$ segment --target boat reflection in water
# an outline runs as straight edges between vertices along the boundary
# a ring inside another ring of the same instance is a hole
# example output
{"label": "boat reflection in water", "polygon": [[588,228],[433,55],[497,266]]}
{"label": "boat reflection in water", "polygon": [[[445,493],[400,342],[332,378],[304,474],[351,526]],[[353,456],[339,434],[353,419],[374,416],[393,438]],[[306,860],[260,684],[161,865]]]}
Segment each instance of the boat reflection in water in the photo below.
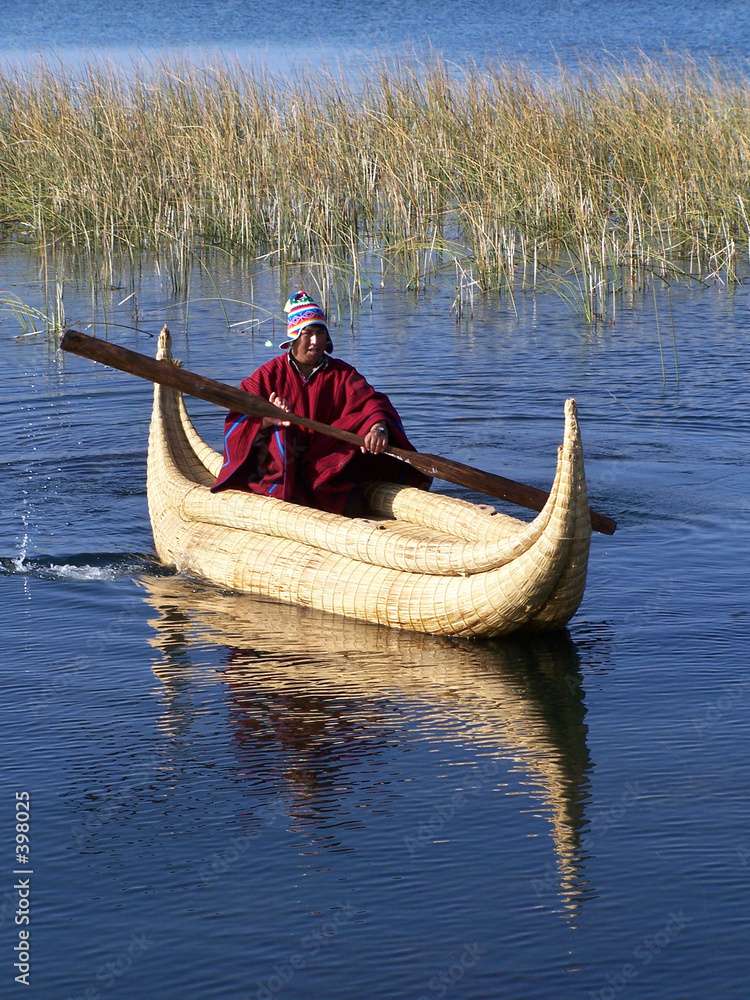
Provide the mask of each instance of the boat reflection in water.
{"label": "boat reflection in water", "polygon": [[[422,733],[427,740],[458,742],[469,749],[471,761],[482,766],[482,795],[505,790],[520,797],[528,812],[542,813],[549,822],[555,858],[549,867],[566,911],[572,917],[580,903],[583,886],[580,840],[588,791],[589,758],[586,741],[585,711],[577,651],[567,632],[484,642],[438,638],[392,630],[293,606],[268,602],[248,595],[229,594],[181,576],[140,578],[157,615],[150,622],[156,633],[151,643],[161,653],[153,668],[163,685],[167,708],[161,725],[172,736],[184,735],[196,713],[195,691],[207,684],[215,685],[216,673],[207,673],[207,659],[220,668],[229,694],[229,717],[242,779],[262,791],[284,792],[284,817],[293,829],[316,827],[321,842],[335,848],[342,818],[330,815],[355,764],[371,761],[382,766],[384,754],[406,734]],[[522,775],[511,790],[507,780],[509,771]],[[367,783],[377,796],[377,777]]]}

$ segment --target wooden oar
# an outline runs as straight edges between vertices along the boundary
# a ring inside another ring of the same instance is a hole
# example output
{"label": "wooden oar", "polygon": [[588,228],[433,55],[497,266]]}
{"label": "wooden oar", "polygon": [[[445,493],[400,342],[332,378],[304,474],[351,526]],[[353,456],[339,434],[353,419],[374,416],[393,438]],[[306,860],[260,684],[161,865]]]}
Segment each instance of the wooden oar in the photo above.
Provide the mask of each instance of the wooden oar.
{"label": "wooden oar", "polygon": [[[172,388],[228,409],[258,418],[269,417],[286,421],[358,447],[362,445],[363,438],[353,433],[285,411],[262,398],[191,372],[166,360],[159,360],[69,329],[65,333],[61,342],[62,349]],[[409,464],[426,476],[440,478],[539,512],[550,495],[543,490],[474,468],[465,464],[434,455],[414,452],[390,446],[382,453]],[[616,522],[605,515],[591,510],[592,528],[605,534],[614,534]]]}

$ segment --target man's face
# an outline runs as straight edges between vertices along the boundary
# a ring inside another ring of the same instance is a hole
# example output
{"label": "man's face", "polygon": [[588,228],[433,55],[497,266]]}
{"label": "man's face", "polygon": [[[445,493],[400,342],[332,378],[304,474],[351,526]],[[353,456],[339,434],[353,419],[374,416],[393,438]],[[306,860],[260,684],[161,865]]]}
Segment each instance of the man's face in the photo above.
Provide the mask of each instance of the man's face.
{"label": "man's face", "polygon": [[319,363],[323,356],[328,339],[326,328],[318,324],[306,327],[293,343],[291,349],[296,360],[302,364],[313,365]]}

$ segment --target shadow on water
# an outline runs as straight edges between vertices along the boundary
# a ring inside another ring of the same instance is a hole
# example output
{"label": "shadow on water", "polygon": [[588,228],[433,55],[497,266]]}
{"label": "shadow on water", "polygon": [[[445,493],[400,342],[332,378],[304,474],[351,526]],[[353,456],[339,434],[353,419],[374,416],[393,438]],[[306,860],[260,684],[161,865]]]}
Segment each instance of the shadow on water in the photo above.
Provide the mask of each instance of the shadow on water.
{"label": "shadow on water", "polygon": [[[409,737],[453,742],[467,749],[478,770],[481,793],[519,794],[525,810],[541,811],[548,823],[554,852],[547,888],[556,891],[566,912],[573,919],[584,896],[581,841],[589,792],[590,763],[579,653],[567,632],[484,643],[436,638],[368,625],[314,611],[222,592],[185,578],[144,576],[139,580],[157,614],[150,622],[155,634],[150,642],[160,654],[152,666],[163,687],[166,706],[161,728],[179,738],[189,730],[196,710],[191,690],[205,681],[205,649],[220,649],[220,672],[226,688],[234,754],[244,781],[256,784],[274,782],[283,791],[289,828],[308,831],[320,846],[336,847],[338,793],[357,764],[370,758],[382,762],[391,748]],[[431,841],[430,816],[414,833]]]}

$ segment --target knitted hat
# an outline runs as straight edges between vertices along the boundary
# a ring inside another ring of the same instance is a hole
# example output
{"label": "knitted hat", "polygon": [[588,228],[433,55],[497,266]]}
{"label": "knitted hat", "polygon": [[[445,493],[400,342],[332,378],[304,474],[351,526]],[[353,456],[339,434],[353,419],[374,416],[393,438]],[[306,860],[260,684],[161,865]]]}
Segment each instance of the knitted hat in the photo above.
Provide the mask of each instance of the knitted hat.
{"label": "knitted hat", "polygon": [[289,297],[284,309],[288,316],[287,323],[287,339],[279,345],[281,349],[287,349],[306,327],[314,325],[322,326],[328,335],[327,343],[325,350],[329,353],[333,351],[333,345],[329,332],[324,311],[304,290],[300,290]]}

